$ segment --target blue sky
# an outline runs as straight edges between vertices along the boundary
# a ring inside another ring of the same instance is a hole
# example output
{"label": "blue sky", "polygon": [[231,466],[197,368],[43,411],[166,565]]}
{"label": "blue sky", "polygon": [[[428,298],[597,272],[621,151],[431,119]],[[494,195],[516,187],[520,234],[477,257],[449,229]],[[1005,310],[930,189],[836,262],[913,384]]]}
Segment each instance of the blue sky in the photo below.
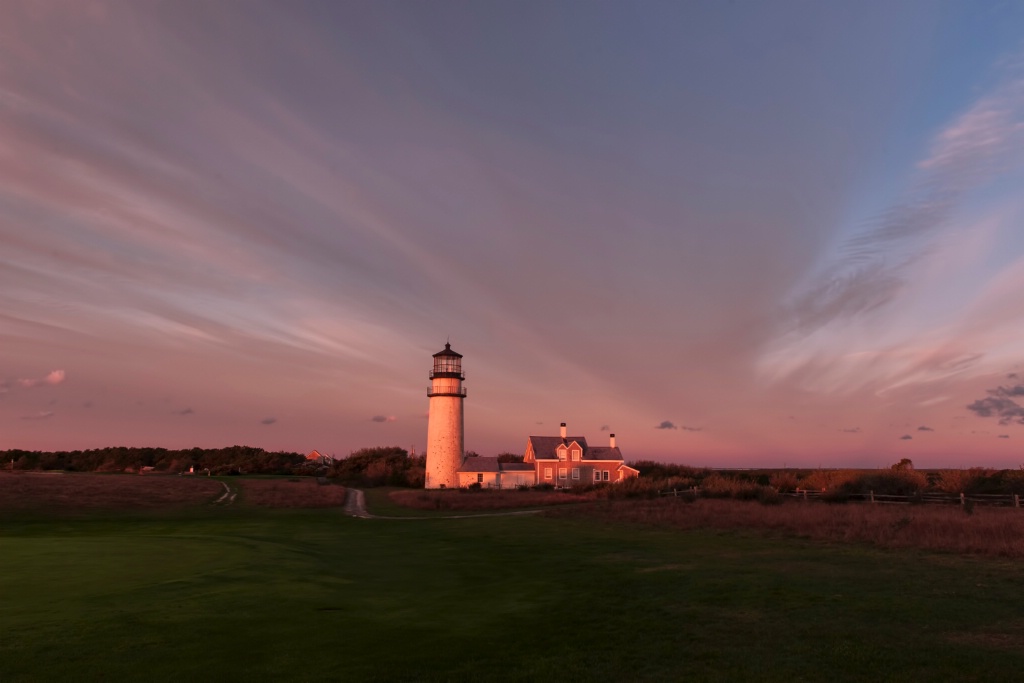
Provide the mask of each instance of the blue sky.
{"label": "blue sky", "polygon": [[10,3],[0,14],[0,448],[81,448],[110,445],[215,446],[242,443],[276,449],[346,453],[362,446],[425,443],[429,357],[448,340],[466,357],[468,447],[485,454],[522,449],[529,434],[554,433],[562,420],[597,443],[614,431],[627,457],[734,466],[770,464],[884,465],[907,456],[924,465],[1019,465],[1020,416],[975,403],[988,397],[1013,400],[1023,336],[1024,216],[1024,6],[1014,3],[579,3],[130,3]]}

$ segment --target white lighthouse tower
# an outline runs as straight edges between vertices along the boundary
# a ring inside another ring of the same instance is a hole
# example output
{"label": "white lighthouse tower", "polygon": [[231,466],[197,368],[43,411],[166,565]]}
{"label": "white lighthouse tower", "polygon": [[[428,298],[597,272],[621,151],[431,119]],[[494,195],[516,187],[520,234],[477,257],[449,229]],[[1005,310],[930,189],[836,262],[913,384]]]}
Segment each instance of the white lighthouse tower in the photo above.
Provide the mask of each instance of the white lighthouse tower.
{"label": "white lighthouse tower", "polygon": [[428,390],[429,404],[425,483],[425,488],[456,488],[458,484],[458,470],[464,458],[464,418],[463,403],[467,392],[462,386],[463,375],[461,365],[462,355],[452,350],[447,342],[443,350],[433,355],[433,368],[430,374],[431,385]]}

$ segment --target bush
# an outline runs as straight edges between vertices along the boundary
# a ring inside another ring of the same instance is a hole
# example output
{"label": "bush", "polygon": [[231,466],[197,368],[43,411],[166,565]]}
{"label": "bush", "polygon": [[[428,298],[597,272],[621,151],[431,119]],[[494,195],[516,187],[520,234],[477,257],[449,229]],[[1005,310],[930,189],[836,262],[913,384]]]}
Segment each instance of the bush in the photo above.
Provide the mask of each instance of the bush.
{"label": "bush", "polygon": [[804,477],[800,482],[799,487],[804,489],[823,491],[843,487],[859,478],[862,473],[852,470],[816,470]]}
{"label": "bush", "polygon": [[783,471],[774,473],[769,477],[768,484],[774,488],[778,493],[786,493],[795,491],[799,484],[799,480],[795,473]]}
{"label": "bush", "polygon": [[669,481],[662,479],[651,479],[640,477],[622,481],[610,486],[602,487],[594,492],[599,497],[610,500],[615,499],[633,498],[652,499],[657,498],[662,490],[668,490],[672,488]]}
{"label": "bush", "polygon": [[822,492],[820,496],[821,501],[832,504],[839,504],[848,502],[850,498],[849,492],[843,488],[838,488],[836,489],[828,489]]}
{"label": "bush", "polygon": [[399,447],[380,447],[378,448],[366,448],[352,452],[348,457],[333,462],[328,476],[351,484],[363,486],[378,486],[423,487],[425,475],[425,462],[423,457],[410,457],[407,451]]}
{"label": "bush", "polygon": [[911,495],[922,491],[928,486],[927,477],[921,472],[911,469],[902,470],[883,470],[864,474],[854,480],[846,482],[839,488],[848,493],[867,493],[873,490],[876,494],[899,495]]}
{"label": "bush", "polygon": [[726,476],[715,472],[703,480],[701,487],[701,493],[704,497],[715,498],[733,498],[739,500],[756,500],[761,487],[754,482]]}

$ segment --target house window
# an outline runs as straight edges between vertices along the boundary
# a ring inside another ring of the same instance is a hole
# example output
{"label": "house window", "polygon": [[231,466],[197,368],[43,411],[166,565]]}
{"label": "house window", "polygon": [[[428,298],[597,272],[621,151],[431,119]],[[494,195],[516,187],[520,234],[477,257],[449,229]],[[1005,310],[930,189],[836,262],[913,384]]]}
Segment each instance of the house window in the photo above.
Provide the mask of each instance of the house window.
{"label": "house window", "polygon": [[593,473],[594,475],[594,482],[601,481],[601,471],[595,469]]}
{"label": "house window", "polygon": [[550,467],[545,467],[544,470],[545,479],[549,480],[552,479],[552,468]]}
{"label": "house window", "polygon": [[560,460],[566,460],[566,449],[564,448],[559,448],[557,452],[558,458]]}
{"label": "house window", "polygon": [[478,473],[477,476],[477,481],[478,483],[482,483],[483,481],[483,473]]}
{"label": "house window", "polygon": [[581,451],[577,449],[573,449],[571,454],[572,458],[572,460],[576,461],[580,460]]}
{"label": "house window", "polygon": [[603,471],[603,480],[605,481],[609,481],[609,471],[605,470],[607,471]]}
{"label": "house window", "polygon": [[566,473],[566,468],[559,468],[558,471],[558,478],[561,480],[565,480],[567,472]]}
{"label": "house window", "polygon": [[580,478],[580,468],[576,467],[575,467],[573,468],[572,469],[572,479],[577,480],[581,479]]}

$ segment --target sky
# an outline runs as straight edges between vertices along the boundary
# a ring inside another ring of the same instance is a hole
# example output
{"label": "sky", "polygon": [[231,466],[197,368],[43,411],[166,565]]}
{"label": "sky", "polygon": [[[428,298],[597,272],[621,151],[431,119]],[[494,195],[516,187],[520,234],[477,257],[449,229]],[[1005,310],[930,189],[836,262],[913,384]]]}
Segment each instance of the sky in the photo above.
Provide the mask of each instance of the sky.
{"label": "sky", "polygon": [[588,2],[556,0],[397,2],[14,1],[0,4],[0,449],[69,450],[123,445],[180,448],[243,445],[341,456],[365,446],[425,447],[430,359],[447,341],[464,356],[466,447],[485,455],[523,451],[528,435],[557,434],[560,421],[598,446],[614,432],[625,457],[721,467],[882,467],[906,457],[920,467],[1020,467],[1024,454],[1024,3],[969,1]]}

